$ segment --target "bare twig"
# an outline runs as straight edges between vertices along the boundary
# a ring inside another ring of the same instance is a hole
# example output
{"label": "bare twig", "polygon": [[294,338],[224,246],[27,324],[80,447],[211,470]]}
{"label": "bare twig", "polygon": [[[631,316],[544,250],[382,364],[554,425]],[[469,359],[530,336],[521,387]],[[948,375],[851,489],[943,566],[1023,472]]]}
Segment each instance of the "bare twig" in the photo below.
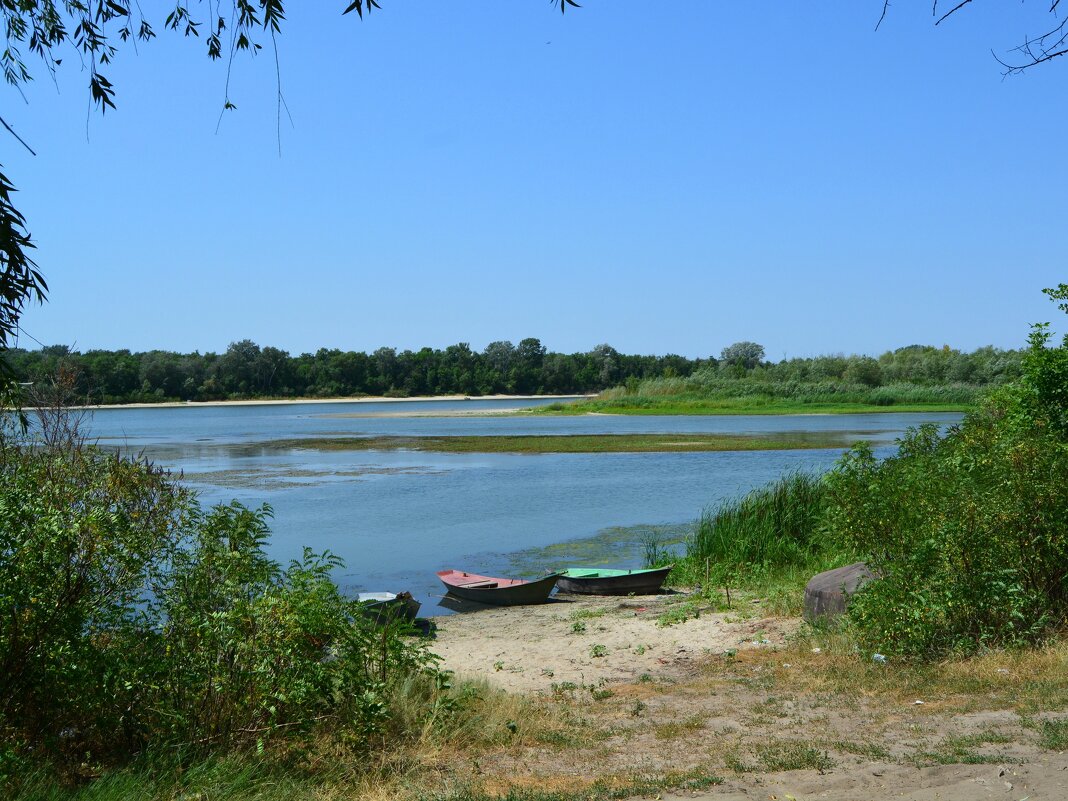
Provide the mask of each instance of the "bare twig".
{"label": "bare twig", "polygon": [[877,23],[874,30],[878,31],[885,18],[890,5],[889,0],[884,0],[881,14]]}
{"label": "bare twig", "polygon": [[28,150],[32,155],[36,156],[37,154],[11,127],[0,115],[0,124]]}
{"label": "bare twig", "polygon": [[972,2],[972,0],[963,0],[961,2],[937,19],[935,23],[936,26],[966,5]]}

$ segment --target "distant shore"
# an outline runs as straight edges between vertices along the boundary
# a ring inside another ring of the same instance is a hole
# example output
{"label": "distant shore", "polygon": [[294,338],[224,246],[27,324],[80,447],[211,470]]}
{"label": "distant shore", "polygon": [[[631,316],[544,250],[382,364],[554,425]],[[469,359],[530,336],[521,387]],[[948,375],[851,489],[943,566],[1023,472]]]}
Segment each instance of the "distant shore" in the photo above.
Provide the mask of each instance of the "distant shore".
{"label": "distant shore", "polygon": [[100,404],[81,407],[94,410],[109,409],[154,408],[185,408],[239,406],[322,404],[408,403],[413,402],[484,400],[520,401],[546,399],[563,400],[584,397],[579,395],[446,395],[440,396],[389,397],[377,396],[321,398],[276,399],[223,400],[217,401],[167,401],[154,403]]}

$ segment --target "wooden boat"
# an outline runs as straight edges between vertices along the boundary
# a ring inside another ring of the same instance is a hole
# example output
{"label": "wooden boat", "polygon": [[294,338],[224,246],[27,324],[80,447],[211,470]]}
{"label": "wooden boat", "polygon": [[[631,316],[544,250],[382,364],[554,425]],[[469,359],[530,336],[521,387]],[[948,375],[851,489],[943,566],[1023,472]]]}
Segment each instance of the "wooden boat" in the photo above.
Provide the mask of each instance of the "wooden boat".
{"label": "wooden boat", "polygon": [[561,592],[569,593],[602,595],[653,594],[658,593],[673,565],[667,567],[628,570],[601,568],[569,568],[560,575],[557,585]]}
{"label": "wooden boat", "polygon": [[484,576],[456,570],[445,570],[436,572],[449,593],[463,599],[486,604],[509,606],[546,603],[559,574],[551,574],[532,581]]}
{"label": "wooden boat", "polygon": [[417,615],[421,605],[409,592],[394,593],[390,592],[370,592],[356,594],[357,600],[360,604],[360,610],[364,617],[378,624],[384,624],[399,619],[414,621]]}

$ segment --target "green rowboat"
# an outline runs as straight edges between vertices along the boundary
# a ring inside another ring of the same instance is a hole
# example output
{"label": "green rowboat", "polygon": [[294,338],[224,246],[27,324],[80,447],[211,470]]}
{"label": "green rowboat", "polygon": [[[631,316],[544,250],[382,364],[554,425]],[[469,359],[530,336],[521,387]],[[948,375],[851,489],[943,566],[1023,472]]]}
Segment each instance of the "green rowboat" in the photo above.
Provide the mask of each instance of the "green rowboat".
{"label": "green rowboat", "polygon": [[665,567],[633,570],[593,567],[589,568],[575,567],[566,569],[557,580],[558,591],[569,593],[605,595],[654,594],[659,592],[673,564]]}

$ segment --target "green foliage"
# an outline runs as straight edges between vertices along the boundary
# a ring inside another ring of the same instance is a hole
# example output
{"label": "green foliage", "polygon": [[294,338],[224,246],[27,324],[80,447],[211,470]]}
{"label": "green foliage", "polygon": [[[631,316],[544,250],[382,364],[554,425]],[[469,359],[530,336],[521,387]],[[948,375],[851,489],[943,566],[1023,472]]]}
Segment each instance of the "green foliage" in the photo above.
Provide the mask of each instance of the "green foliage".
{"label": "green foliage", "polygon": [[134,688],[121,664],[139,659],[143,651],[130,641],[145,622],[141,604],[146,586],[154,580],[174,548],[189,498],[160,472],[143,463],[110,457],[88,448],[31,449],[0,443],[0,725],[7,723],[31,743],[57,750],[87,747],[104,738],[119,746],[134,737],[128,712],[137,705]]}
{"label": "green foliage", "polygon": [[[991,394],[983,404],[943,438],[932,425],[913,430],[901,442],[897,456],[878,462],[866,446],[855,447],[828,479],[828,524],[845,546],[866,555],[870,567],[880,576],[853,599],[849,611],[865,644],[889,652],[928,657],[952,651],[970,651],[980,647],[1035,643],[1068,619],[1068,445],[1068,336],[1059,347],[1050,347],[1047,324],[1035,325],[1023,360],[1021,381]],[[1068,284],[1044,291],[1068,312]]]}
{"label": "green foliage", "polygon": [[763,361],[765,354],[764,347],[752,341],[740,341],[722,349],[720,357],[720,366],[725,368],[734,367],[740,367],[744,370],[756,367]]}
{"label": "green foliage", "polygon": [[1060,719],[1056,720],[1043,720],[1041,724],[1039,744],[1043,749],[1061,752],[1068,751],[1068,719]]}
{"label": "green foliage", "polygon": [[884,652],[929,656],[984,646],[1033,643],[1068,616],[1068,479],[1068,450],[1047,431],[1013,424],[1017,394],[1002,391],[942,439],[933,425],[913,430],[902,440],[897,456],[878,462],[866,446],[856,446],[828,479],[828,523],[846,547],[866,555],[870,567],[881,577],[854,598],[849,610],[865,643]]}
{"label": "green foliage", "polygon": [[[1023,358],[1023,381],[1024,393],[1021,406],[1027,411],[1030,424],[1042,426],[1047,425],[1063,438],[1068,438],[1068,334],[1064,335],[1060,347],[1048,347],[1051,336],[1047,322],[1034,325],[1029,338],[1029,348]],[[1061,283],[1058,287],[1043,290],[1053,301],[1060,301],[1057,307],[1068,314],[1068,284]]]}
{"label": "green foliage", "polygon": [[151,465],[110,455],[78,443],[57,441],[52,447],[0,442],[0,774],[14,775],[19,759],[49,760],[67,774],[119,762],[147,749],[166,748],[193,757],[245,749],[260,753],[283,740],[289,744],[326,733],[351,750],[364,751],[380,743],[393,723],[399,688],[417,679],[427,685],[418,707],[423,720],[434,716],[446,688],[435,683],[434,658],[408,637],[405,623],[376,627],[359,614],[356,602],[342,596],[329,576],[338,559],[309,551],[284,568],[264,555],[270,509],[249,510],[236,503],[202,511],[191,496]]}
{"label": "green foliage", "polygon": [[658,356],[622,354],[605,344],[585,353],[549,353],[536,338],[526,338],[516,346],[507,341],[492,342],[479,354],[464,342],[442,349],[397,350],[383,347],[371,354],[327,349],[296,355],[246,340],[234,342],[222,354],[110,351],[77,352],[59,345],[33,351],[11,350],[8,358],[19,380],[42,383],[64,367],[77,377],[77,391],[105,403],[224,400],[229,398],[379,395],[402,397],[417,395],[520,393],[578,394],[604,390],[600,397],[576,407],[564,406],[554,411],[621,409],[629,411],[672,409],[699,411],[725,406],[757,411],[787,403],[801,410],[814,405],[889,407],[921,404],[971,406],[983,387],[1002,384],[1020,375],[1022,352],[983,348],[967,355],[956,350],[912,346],[878,357],[821,357],[766,363],[748,369],[740,362],[723,371],[716,359],[689,359],[672,354]]}
{"label": "green foliage", "polygon": [[651,531],[643,534],[641,538],[644,553],[643,558],[643,567],[648,568],[656,568],[668,565],[674,560],[674,552],[665,544],[663,534],[657,531]]}
{"label": "green foliage", "polygon": [[0,172],[0,408],[18,407],[19,398],[14,369],[5,355],[17,332],[20,316],[27,302],[43,302],[47,292],[47,283],[28,252],[34,248],[23,216],[13,205],[11,196],[15,190],[4,174]]}

